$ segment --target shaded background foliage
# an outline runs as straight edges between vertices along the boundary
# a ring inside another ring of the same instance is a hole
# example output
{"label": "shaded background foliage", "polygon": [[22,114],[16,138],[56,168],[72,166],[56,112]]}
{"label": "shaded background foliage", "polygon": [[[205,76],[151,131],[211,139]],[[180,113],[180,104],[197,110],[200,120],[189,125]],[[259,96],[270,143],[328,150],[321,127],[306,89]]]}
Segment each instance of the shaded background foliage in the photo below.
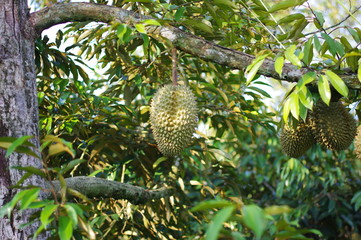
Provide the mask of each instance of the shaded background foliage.
{"label": "shaded background foliage", "polygon": [[[174,196],[139,206],[132,205],[124,200],[100,199],[92,201],[92,205],[77,199],[77,203],[86,211],[86,216],[98,239],[199,239],[209,227],[216,211],[192,212],[191,208],[207,200],[229,200],[240,205],[253,203],[263,208],[275,205],[287,205],[293,209],[276,216],[274,221],[267,224],[267,230],[262,239],[273,239],[276,234],[290,227],[319,229],[322,233],[322,237],[309,233],[305,235],[313,239],[357,239],[361,220],[361,216],[351,200],[360,189],[360,164],[356,159],[351,149],[337,153],[315,146],[299,159],[289,158],[282,153],[277,136],[281,114],[268,106],[270,80],[260,77],[248,86],[243,71],[229,69],[180,52],[178,69],[180,81],[190,86],[196,95],[199,107],[199,127],[193,143],[178,157],[166,158],[158,151],[150,130],[149,121],[149,102],[157,89],[171,82],[171,45],[164,39],[155,39],[145,33],[140,25],[135,28],[121,24],[110,25],[82,22],[74,22],[58,31],[54,43],[45,35],[37,39],[36,46],[41,136],[54,135],[71,143],[75,151],[75,159],[86,160],[63,177],[83,175],[95,176],[145,187],[150,189],[168,186],[176,189]],[[159,23],[173,25],[221,45],[256,55],[269,54],[273,58],[283,51],[280,44],[270,35],[269,28],[285,47],[295,42],[300,44],[299,51],[303,51],[305,42],[320,37],[322,44],[318,49],[316,39],[312,44],[312,56],[304,59],[304,63],[311,65],[315,45],[317,56],[313,68],[333,67],[338,64],[357,70],[359,55],[351,56],[345,59],[332,53],[332,46],[318,35],[305,36],[302,32],[308,24],[305,17],[313,16],[308,7],[293,9],[300,14],[276,23],[260,1],[112,1],[100,0],[91,2],[113,5],[159,19]],[[234,213],[221,232],[220,239],[252,239],[258,232],[247,224],[240,224],[239,214]],[[344,34],[342,44],[343,53],[359,51],[361,30],[356,29]],[[46,168],[65,166],[74,159],[67,153],[44,158]],[[278,239],[306,239],[301,231],[298,235],[278,235]],[[346,103],[358,102],[358,91],[352,91]],[[272,13],[280,19],[289,15],[289,10]],[[34,1],[40,8],[58,1]],[[340,22],[325,14],[329,25]],[[80,229],[74,232],[74,239],[83,239]],[[305,31],[313,31],[318,28],[308,26]],[[56,173],[49,170],[49,175],[56,179]],[[355,8],[356,1],[350,1],[351,9]],[[358,105],[351,105],[358,115]]]}

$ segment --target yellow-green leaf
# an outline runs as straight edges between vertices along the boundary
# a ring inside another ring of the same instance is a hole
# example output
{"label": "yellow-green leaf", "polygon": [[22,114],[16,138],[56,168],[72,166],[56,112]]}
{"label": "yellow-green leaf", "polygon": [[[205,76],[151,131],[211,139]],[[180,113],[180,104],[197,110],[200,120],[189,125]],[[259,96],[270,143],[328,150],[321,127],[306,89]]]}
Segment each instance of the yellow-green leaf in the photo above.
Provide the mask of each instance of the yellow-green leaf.
{"label": "yellow-green leaf", "polygon": [[283,118],[284,122],[288,122],[287,121],[289,115],[290,109],[290,98],[288,98],[284,104],[283,109]]}
{"label": "yellow-green leaf", "polygon": [[65,152],[69,153],[72,157],[75,157],[75,155],[70,148],[62,143],[56,143],[49,146],[49,154],[50,156]]}
{"label": "yellow-green leaf", "polygon": [[263,63],[265,59],[269,54],[263,54],[265,55],[261,55],[255,58],[252,62],[246,69],[245,73],[246,77],[246,83],[247,85],[252,81],[258,70],[261,66]]}
{"label": "yellow-green leaf", "polygon": [[328,79],[331,83],[334,88],[342,95],[345,97],[349,96],[348,95],[348,89],[346,85],[342,79],[336,74],[330,70],[327,70],[325,73]]}
{"label": "yellow-green leaf", "polygon": [[290,110],[292,115],[298,120],[299,118],[299,98],[297,93],[295,92],[290,95]]}
{"label": "yellow-green leaf", "polygon": [[274,66],[275,68],[275,70],[281,77],[283,68],[284,62],[284,57],[280,56],[276,58]]}
{"label": "yellow-green leaf", "polygon": [[292,45],[286,49],[285,54],[286,59],[292,63],[294,65],[301,67],[302,65],[300,60],[294,53],[297,47],[296,45]]}
{"label": "yellow-green leaf", "polygon": [[361,65],[359,61],[358,72],[358,78],[361,83]]}
{"label": "yellow-green leaf", "polygon": [[145,26],[142,24],[136,24],[135,27],[136,28],[138,32],[142,33],[146,33]]}
{"label": "yellow-green leaf", "polygon": [[325,75],[320,75],[319,79],[318,80],[318,90],[322,100],[323,100],[328,106],[331,98],[331,93],[329,84],[328,80]]}

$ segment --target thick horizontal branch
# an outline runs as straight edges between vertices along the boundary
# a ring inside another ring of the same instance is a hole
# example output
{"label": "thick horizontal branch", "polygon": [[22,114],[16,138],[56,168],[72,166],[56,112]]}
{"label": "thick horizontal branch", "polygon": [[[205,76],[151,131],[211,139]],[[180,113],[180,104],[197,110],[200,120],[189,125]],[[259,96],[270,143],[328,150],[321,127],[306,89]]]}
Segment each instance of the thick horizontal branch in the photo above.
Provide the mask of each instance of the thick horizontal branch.
{"label": "thick horizontal branch", "polygon": [[[162,188],[154,190],[148,190],[141,187],[131,185],[131,184],[117,182],[99,178],[92,177],[78,176],[80,177],[66,178],[65,180],[68,188],[73,189],[90,198],[106,198],[123,199],[128,201],[134,204],[143,204],[150,201],[170,196],[174,191],[170,188]],[[52,183],[55,188],[55,192],[59,192],[61,188],[59,181],[53,181]],[[47,188],[51,189],[52,188],[51,184],[48,184]]]}
{"label": "thick horizontal branch", "polygon": [[[150,17],[148,17],[126,10],[112,6],[87,3],[65,3],[54,5],[36,12],[32,13],[30,21],[38,34],[50,27],[62,23],[76,21],[95,21],[108,23],[113,22],[117,22],[132,25]],[[168,39],[178,49],[205,60],[210,61],[236,69],[244,70],[254,60],[254,56],[246,53],[223,47],[201,38],[183,31],[176,27],[166,25],[162,26],[149,26],[147,29],[149,34],[153,37],[158,38],[160,37]],[[281,77],[274,69],[274,61],[266,59],[260,68],[258,73],[264,76],[291,82],[297,82],[305,73],[309,71],[307,68],[299,68],[291,64],[285,64],[283,68],[283,73]],[[344,74],[340,74],[340,76],[350,88],[361,89],[361,85],[357,78],[356,74],[348,72]]]}

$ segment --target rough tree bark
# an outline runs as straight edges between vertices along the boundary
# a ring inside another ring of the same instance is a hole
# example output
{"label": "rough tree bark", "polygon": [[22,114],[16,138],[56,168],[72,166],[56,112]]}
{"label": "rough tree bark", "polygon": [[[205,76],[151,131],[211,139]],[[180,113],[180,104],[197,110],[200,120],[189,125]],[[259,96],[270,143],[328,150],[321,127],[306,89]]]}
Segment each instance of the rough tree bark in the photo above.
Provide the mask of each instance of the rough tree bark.
{"label": "rough tree bark", "polygon": [[[7,136],[18,137],[31,135],[37,137],[38,135],[38,109],[35,76],[34,49],[34,42],[33,31],[27,23],[29,15],[26,0],[2,0],[0,3],[0,109],[0,136]],[[23,174],[21,172],[10,168],[13,166],[25,166],[29,165],[40,168],[42,164],[40,160],[27,155],[13,154],[9,157],[5,158],[4,150],[0,150],[0,206],[8,202],[14,195],[16,191],[9,188],[12,185],[16,184]],[[20,212],[14,211],[9,220],[7,217],[0,219],[0,239],[5,240],[27,240],[36,227],[36,225],[30,225],[24,228],[20,228],[21,224],[28,223],[30,212],[26,211]],[[42,180],[35,176],[26,180],[26,184],[38,185],[42,185]],[[33,142],[35,146],[39,146],[39,142],[35,138]]]}

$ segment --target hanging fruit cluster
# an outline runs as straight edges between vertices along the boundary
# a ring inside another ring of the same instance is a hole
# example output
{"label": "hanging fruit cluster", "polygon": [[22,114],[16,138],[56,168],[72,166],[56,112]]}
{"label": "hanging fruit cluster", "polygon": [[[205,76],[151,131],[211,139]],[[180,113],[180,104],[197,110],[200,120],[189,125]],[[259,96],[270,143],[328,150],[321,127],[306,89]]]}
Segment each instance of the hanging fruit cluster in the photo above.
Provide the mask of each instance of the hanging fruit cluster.
{"label": "hanging fruit cluster", "polygon": [[193,134],[197,125],[198,119],[197,115],[198,111],[197,107],[196,98],[189,87],[182,85],[166,85],[158,90],[154,96],[151,103],[150,114],[150,121],[154,136],[155,141],[157,142],[159,150],[166,156],[173,156],[180,153],[192,140]]}
{"label": "hanging fruit cluster", "polygon": [[305,122],[300,122],[294,130],[287,127],[283,129],[280,135],[280,140],[283,151],[289,156],[297,158],[301,156],[316,142],[329,149],[338,151],[348,148],[353,141],[356,135],[356,121],[343,105],[340,101],[330,103],[328,107],[323,101],[319,101],[316,105],[313,112],[311,112]]}

